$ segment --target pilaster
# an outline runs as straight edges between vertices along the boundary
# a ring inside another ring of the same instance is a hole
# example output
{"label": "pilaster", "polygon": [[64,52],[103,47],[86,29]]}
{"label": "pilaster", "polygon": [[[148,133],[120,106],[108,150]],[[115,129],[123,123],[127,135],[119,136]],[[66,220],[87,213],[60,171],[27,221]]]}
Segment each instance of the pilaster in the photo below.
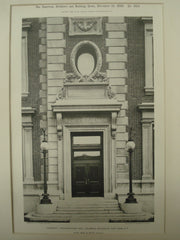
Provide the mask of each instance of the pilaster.
{"label": "pilaster", "polygon": [[[114,159],[112,168],[116,169],[114,175],[116,176],[114,182],[114,187],[117,188],[117,181],[124,178],[128,177],[128,171],[126,161],[126,155],[125,146],[128,139],[127,128],[128,123],[127,110],[128,105],[127,102],[127,85],[126,81],[128,76],[126,65],[127,59],[126,46],[127,48],[127,40],[126,35],[127,25],[124,17],[109,17],[106,26],[107,36],[106,40],[106,44],[108,51],[106,55],[106,62],[108,63],[108,67],[107,74],[112,91],[114,91],[116,97],[121,105],[121,110],[117,116],[116,131],[112,131],[113,133],[113,148],[115,153],[113,157]],[[114,124],[111,125],[114,126]]]}
{"label": "pilaster", "polygon": [[[65,78],[64,65],[66,61],[66,56],[65,58],[64,50],[66,46],[65,37],[65,27],[64,20],[61,16],[56,18],[47,18],[47,30],[46,34],[47,42],[47,85],[48,89],[47,94],[47,111],[48,133],[48,141],[50,146],[49,153],[49,164],[48,181],[59,181],[59,189],[62,190],[62,186],[63,182],[62,181],[63,177],[62,175],[63,171],[62,154],[62,125],[58,122],[62,120],[62,114],[58,114],[56,121],[56,116],[52,111],[51,105],[56,101],[58,91],[62,87]],[[56,128],[56,131],[52,130]]]}

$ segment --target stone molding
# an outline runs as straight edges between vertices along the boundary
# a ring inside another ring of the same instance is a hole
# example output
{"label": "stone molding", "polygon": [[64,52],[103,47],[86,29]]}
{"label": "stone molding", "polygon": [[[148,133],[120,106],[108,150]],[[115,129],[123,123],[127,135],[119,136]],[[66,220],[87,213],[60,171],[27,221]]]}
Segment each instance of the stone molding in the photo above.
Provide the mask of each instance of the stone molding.
{"label": "stone molding", "polygon": [[78,99],[68,100],[70,99],[65,99],[61,101],[58,101],[54,104],[52,106],[53,112],[57,113],[58,112],[62,112],[60,113],[67,112],[93,112],[91,111],[98,112],[105,112],[103,111],[110,112],[119,112],[121,107],[121,105],[117,100],[111,99],[90,99],[86,100]]}

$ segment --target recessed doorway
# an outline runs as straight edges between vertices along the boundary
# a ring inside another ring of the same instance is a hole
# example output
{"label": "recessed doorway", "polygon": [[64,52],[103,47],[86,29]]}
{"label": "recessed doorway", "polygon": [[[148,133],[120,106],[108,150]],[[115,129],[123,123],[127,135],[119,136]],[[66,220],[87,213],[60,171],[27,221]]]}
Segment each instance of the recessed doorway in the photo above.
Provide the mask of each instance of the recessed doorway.
{"label": "recessed doorway", "polygon": [[71,135],[71,151],[72,173],[72,197],[104,197],[104,190],[103,167],[103,132],[72,132]]}

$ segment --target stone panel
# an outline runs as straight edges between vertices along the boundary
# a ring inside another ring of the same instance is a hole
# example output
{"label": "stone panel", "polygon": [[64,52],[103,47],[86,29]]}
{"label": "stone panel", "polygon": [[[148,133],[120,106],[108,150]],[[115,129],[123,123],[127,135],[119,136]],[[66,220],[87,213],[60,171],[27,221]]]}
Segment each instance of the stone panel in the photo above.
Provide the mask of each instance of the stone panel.
{"label": "stone panel", "polygon": [[126,95],[124,94],[116,94],[117,99],[120,101],[125,101],[126,99]]}
{"label": "stone panel", "polygon": [[126,126],[117,125],[117,136],[119,133],[123,133],[126,132]]}
{"label": "stone panel", "polygon": [[127,93],[127,85],[121,85],[123,86],[116,85],[118,86],[114,85],[116,86],[112,85],[111,88],[114,93],[120,93],[124,94]]}
{"label": "stone panel", "polygon": [[[51,133],[57,133],[57,129],[53,127],[50,127],[49,125],[48,130],[48,134]],[[57,151],[57,150],[56,149],[56,151]]]}
{"label": "stone panel", "polygon": [[116,143],[116,148],[120,148],[124,149],[126,146],[126,141],[121,141],[117,140]]}
{"label": "stone panel", "polygon": [[123,140],[127,141],[128,139],[128,133],[126,132],[122,133],[117,133],[116,136],[116,140]]}
{"label": "stone panel", "polygon": [[55,25],[58,24],[56,25],[63,24],[63,18],[61,17],[53,17],[51,18],[47,18],[47,24],[51,24]]}
{"label": "stone panel", "polygon": [[64,54],[64,49],[62,48],[48,48],[47,51],[47,55],[50,56],[52,55],[53,56],[59,55],[57,56],[62,55]]}
{"label": "stone panel", "polygon": [[47,40],[55,40],[60,39],[58,40],[63,39],[64,35],[63,37],[63,33],[48,33],[47,36]]}
{"label": "stone panel", "polygon": [[119,164],[126,164],[126,156],[122,157],[116,157],[116,163]]}
{"label": "stone panel", "polygon": [[127,54],[106,54],[106,61],[109,62],[122,62],[120,61],[124,62],[127,62]]}
{"label": "stone panel", "polygon": [[[51,166],[57,166],[58,163],[57,156],[56,157],[48,156],[48,159],[51,164]],[[50,153],[52,156],[52,152],[55,152],[55,150],[51,150]]]}
{"label": "stone panel", "polygon": [[57,133],[52,133],[50,134],[49,132],[48,137],[48,141],[57,141],[58,140],[57,137]]}
{"label": "stone panel", "polygon": [[109,78],[109,81],[110,85],[114,86],[113,85],[119,86],[117,85],[125,85],[126,83],[126,79],[124,78]]}
{"label": "stone panel", "polygon": [[59,88],[58,88],[54,86],[53,87],[49,87],[48,90],[48,94],[52,95],[51,94],[57,95]]}
{"label": "stone panel", "polygon": [[48,103],[55,103],[56,99],[56,95],[48,95]]}
{"label": "stone panel", "polygon": [[58,48],[65,47],[66,43],[65,44],[65,40],[48,40],[47,43],[48,48]]}
{"label": "stone panel", "polygon": [[48,119],[48,126],[52,127],[56,127],[56,119]]}
{"label": "stone panel", "polygon": [[106,30],[109,31],[126,31],[127,29],[127,27],[125,23],[120,24],[118,23],[107,23],[106,26]]}
{"label": "stone panel", "polygon": [[127,76],[127,70],[125,69],[121,69],[123,70],[107,70],[107,77],[113,77],[111,78],[115,77],[126,78]]}
{"label": "stone panel", "polygon": [[117,124],[124,125],[128,125],[128,117],[118,117],[117,120]]}
{"label": "stone panel", "polygon": [[61,32],[64,32],[65,30],[65,25],[48,25],[47,30],[48,33],[55,32],[59,32],[57,33]]}
{"label": "stone panel", "polygon": [[63,86],[63,83],[64,79],[55,79],[57,80],[52,80],[48,81],[48,87],[58,87]]}
{"label": "stone panel", "polygon": [[55,142],[50,142],[48,143],[49,145],[49,151],[52,150],[57,150],[57,143]]}
{"label": "stone panel", "polygon": [[39,45],[39,51],[40,53],[45,52],[46,52],[46,46],[44,45]]}
{"label": "stone panel", "polygon": [[127,39],[106,39],[106,44],[107,48],[109,46],[119,47],[117,46],[127,46]]}
{"label": "stone panel", "polygon": [[64,64],[48,64],[48,71],[60,71],[64,70]]}
{"label": "stone panel", "polygon": [[[56,150],[51,150],[48,154],[49,158],[57,158],[58,154],[58,151]],[[57,160],[56,159],[56,161],[57,161]]]}
{"label": "stone panel", "polygon": [[51,79],[55,79],[64,78],[65,76],[65,72],[63,71],[48,71],[48,79],[50,80]]}
{"label": "stone panel", "polygon": [[124,23],[125,19],[124,17],[108,17],[108,22],[111,23]]}
{"label": "stone panel", "polygon": [[110,70],[124,69],[125,69],[125,63],[123,62],[112,62],[108,63],[108,65]]}
{"label": "stone panel", "polygon": [[108,32],[108,38],[124,38],[125,37],[125,33],[123,32]]}
{"label": "stone panel", "polygon": [[49,173],[57,173],[58,171],[58,169],[57,164],[55,165],[49,165],[48,170]]}
{"label": "stone panel", "polygon": [[48,60],[47,58],[48,63],[56,63],[54,64],[61,63],[65,63],[66,61],[66,59],[64,55],[60,56],[48,56]]}

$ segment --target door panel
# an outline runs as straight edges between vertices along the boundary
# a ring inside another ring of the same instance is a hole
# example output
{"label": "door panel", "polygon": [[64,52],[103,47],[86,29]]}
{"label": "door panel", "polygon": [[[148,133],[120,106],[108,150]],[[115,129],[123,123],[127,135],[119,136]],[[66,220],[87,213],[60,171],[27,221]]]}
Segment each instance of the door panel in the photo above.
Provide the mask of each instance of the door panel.
{"label": "door panel", "polygon": [[[75,197],[84,197],[103,196],[103,171],[102,140],[102,135],[94,135],[95,137],[95,141],[92,140],[92,136],[88,139],[89,136],[85,136],[84,139],[86,141],[82,141],[83,138],[79,137],[78,133],[73,140],[73,136],[72,138],[72,143],[76,143],[72,145],[72,196]],[[78,143],[81,142],[81,144]]]}

